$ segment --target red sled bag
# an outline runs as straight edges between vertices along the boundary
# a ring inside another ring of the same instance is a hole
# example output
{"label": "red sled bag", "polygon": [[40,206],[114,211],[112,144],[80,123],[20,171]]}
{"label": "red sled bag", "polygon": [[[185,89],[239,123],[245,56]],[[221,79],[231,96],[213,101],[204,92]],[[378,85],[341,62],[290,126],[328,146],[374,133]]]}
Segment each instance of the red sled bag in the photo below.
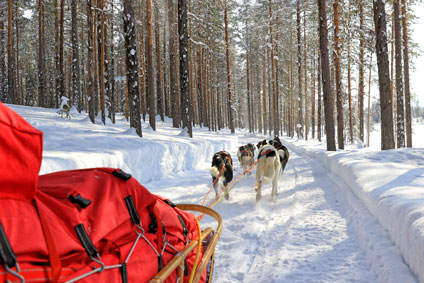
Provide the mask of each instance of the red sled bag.
{"label": "red sled bag", "polygon": [[[206,265],[213,262],[213,250],[222,230],[220,215],[206,208],[192,210],[209,213],[218,221],[218,229],[207,228],[199,235],[200,228],[193,214],[183,211],[195,205],[182,205],[184,210],[174,206],[171,202],[152,194],[129,175],[119,169],[101,168],[64,171],[38,176],[41,161],[42,147],[42,133],[35,129],[9,108],[0,103],[0,169],[2,173],[0,180],[0,282],[176,282],[178,278],[188,283],[190,275],[195,274],[193,282],[205,282],[212,277],[206,278]],[[196,274],[196,257],[200,257]],[[202,246],[198,239],[204,240]],[[208,257],[203,256],[204,249]]]}

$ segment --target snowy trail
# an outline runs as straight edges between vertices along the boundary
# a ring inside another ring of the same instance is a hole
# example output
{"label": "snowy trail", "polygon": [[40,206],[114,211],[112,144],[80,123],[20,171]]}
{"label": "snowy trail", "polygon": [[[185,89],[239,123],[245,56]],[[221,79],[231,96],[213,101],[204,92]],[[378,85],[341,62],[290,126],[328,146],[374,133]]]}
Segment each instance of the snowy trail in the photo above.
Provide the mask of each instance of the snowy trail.
{"label": "snowy trail", "polygon": [[[224,229],[216,250],[215,282],[350,282],[415,283],[419,281],[418,273],[424,279],[422,250],[424,246],[423,173],[422,163],[424,152],[421,148],[387,151],[356,148],[332,153],[325,152],[325,144],[286,138],[283,142],[290,150],[290,159],[285,172],[279,182],[279,194],[275,203],[271,201],[271,184],[264,185],[261,202],[256,203],[254,188],[254,175],[244,177],[231,192],[229,201],[224,200],[213,207],[223,218]],[[106,126],[88,122],[86,115],[73,112],[71,121],[59,118],[55,109],[48,109],[13,106],[16,111],[44,133],[43,161],[40,174],[57,171],[97,167],[116,167],[128,172],[149,190],[175,202],[201,204],[211,185],[209,167],[213,153],[222,150],[228,150],[232,154],[236,170],[241,171],[236,156],[237,147],[250,142],[255,143],[268,137],[258,133],[252,134],[240,129],[233,135],[227,129],[216,133],[204,128],[196,128],[195,138],[191,139],[180,129],[173,128],[170,120],[161,123],[157,116],[158,128],[156,133],[144,122],[142,140],[138,137],[123,116],[118,115],[116,126],[108,122]],[[201,221],[202,227],[215,226],[215,220],[205,217]],[[205,202],[209,204],[215,196],[213,190]],[[418,129],[424,129],[424,125],[420,125]]]}
{"label": "snowy trail", "polygon": [[[332,180],[337,178],[315,161],[289,148],[291,155],[286,171],[280,180],[279,194],[276,203],[271,202],[271,184],[263,186],[263,199],[256,204],[254,189],[254,174],[244,177],[231,192],[229,201],[223,200],[213,208],[223,216],[224,229],[216,250],[216,262],[214,276],[215,282],[376,282],[381,280],[394,283],[396,279],[379,278],[383,272],[373,269],[371,260],[367,257],[367,253],[360,244],[360,235],[350,219],[351,212],[344,194],[340,194],[342,183],[337,184]],[[170,177],[148,184],[149,190],[170,198],[177,203],[188,202],[200,204],[209,189],[211,182],[208,167]],[[205,203],[211,202],[214,195],[213,190]],[[234,160],[235,168],[240,171],[238,161]],[[236,151],[230,152],[234,159]]]}

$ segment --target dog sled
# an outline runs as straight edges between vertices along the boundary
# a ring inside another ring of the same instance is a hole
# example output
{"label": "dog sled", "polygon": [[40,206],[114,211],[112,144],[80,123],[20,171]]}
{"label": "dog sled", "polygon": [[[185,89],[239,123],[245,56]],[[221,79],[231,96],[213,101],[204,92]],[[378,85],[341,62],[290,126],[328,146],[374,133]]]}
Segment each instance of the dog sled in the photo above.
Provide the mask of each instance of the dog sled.
{"label": "dog sled", "polygon": [[[174,204],[170,201],[151,193],[128,174],[117,168],[98,168],[62,171],[39,176],[42,156],[42,133],[34,128],[13,111],[0,103],[0,203],[0,282],[191,282],[212,282],[215,249],[222,230],[222,220],[219,214],[209,208],[192,204]],[[201,228],[195,213],[209,215],[217,221],[216,227]]]}

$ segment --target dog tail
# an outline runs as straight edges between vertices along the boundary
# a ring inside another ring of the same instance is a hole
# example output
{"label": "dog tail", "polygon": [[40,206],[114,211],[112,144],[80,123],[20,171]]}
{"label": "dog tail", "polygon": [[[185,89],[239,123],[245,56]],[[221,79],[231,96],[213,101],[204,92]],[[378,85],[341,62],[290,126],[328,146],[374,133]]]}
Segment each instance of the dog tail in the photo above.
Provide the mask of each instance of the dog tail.
{"label": "dog tail", "polygon": [[218,169],[214,166],[210,168],[210,172],[213,177],[217,177],[219,174],[219,173]]}

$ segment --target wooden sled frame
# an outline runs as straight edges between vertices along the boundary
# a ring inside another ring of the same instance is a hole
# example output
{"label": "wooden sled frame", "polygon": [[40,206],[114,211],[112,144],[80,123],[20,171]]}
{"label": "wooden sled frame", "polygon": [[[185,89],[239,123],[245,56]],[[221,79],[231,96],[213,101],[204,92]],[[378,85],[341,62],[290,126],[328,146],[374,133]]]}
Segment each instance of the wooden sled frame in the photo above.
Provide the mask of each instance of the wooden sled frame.
{"label": "wooden sled frame", "polygon": [[[219,223],[215,231],[213,228],[209,227],[203,230],[201,236],[201,241],[208,237],[212,236],[200,262],[199,262],[195,271],[193,282],[198,282],[202,275],[210,260],[212,261],[208,282],[212,282],[215,248],[222,232],[222,218],[218,213],[208,207],[192,204],[179,204],[175,206],[182,210],[189,211],[194,211],[203,213],[212,217]],[[154,276],[149,282],[152,283],[163,283],[169,275],[177,268],[177,282],[183,279],[183,270],[177,267],[184,266],[184,259],[198,244],[199,239],[193,241],[188,245],[178,254],[174,256],[170,262],[163,267],[161,271]]]}

